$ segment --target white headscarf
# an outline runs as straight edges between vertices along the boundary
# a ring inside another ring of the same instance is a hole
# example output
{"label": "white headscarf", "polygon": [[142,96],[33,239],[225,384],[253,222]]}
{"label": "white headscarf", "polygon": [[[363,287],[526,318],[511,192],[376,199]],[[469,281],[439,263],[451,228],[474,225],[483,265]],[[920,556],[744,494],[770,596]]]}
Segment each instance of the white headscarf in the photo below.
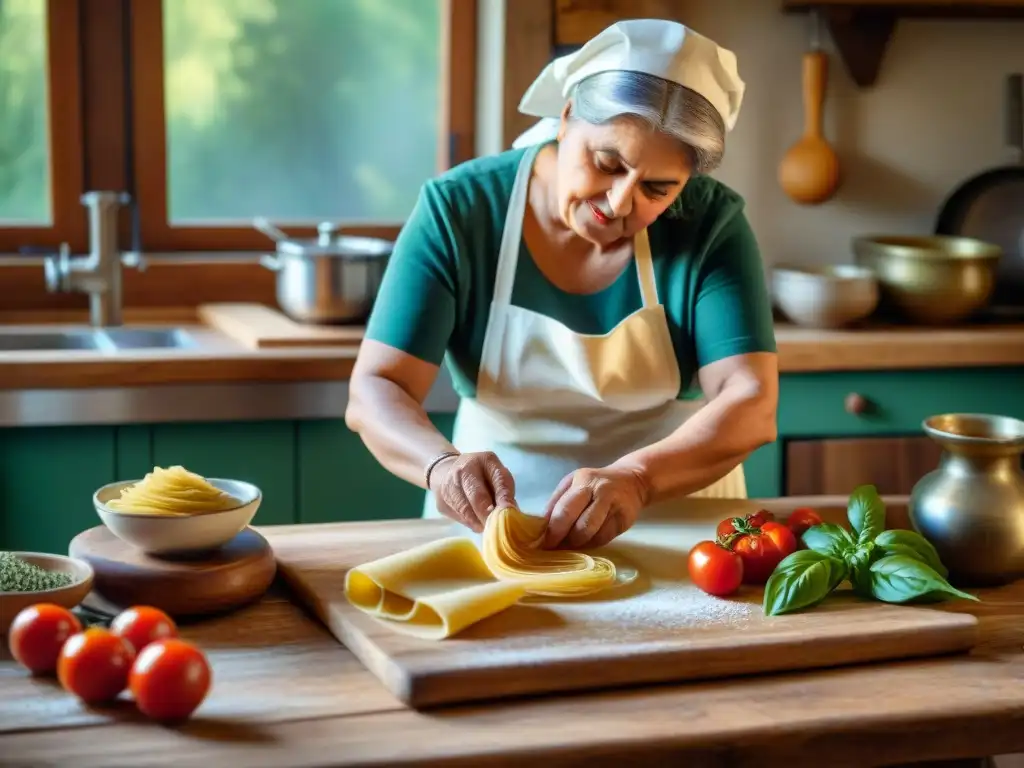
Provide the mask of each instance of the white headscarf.
{"label": "white headscarf", "polygon": [[735,54],[678,22],[654,19],[639,19],[618,22],[605,29],[576,52],[557,58],[546,67],[525,93],[519,105],[519,112],[543,118],[514,141],[513,147],[523,147],[552,139],[557,136],[561,113],[576,83],[588,76],[599,72],[621,70],[648,73],[679,84],[699,93],[722,115],[727,131],[735,126],[746,84],[739,78]]}

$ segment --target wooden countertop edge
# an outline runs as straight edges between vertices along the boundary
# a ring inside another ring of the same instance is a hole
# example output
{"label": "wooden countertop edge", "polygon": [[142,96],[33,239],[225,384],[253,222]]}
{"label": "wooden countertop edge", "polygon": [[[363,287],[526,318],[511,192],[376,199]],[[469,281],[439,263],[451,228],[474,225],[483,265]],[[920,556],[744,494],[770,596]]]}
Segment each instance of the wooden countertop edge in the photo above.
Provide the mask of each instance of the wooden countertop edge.
{"label": "wooden countertop edge", "polygon": [[[764,768],[807,768],[820,765],[822,754],[811,745],[820,742],[836,768],[852,768],[868,761],[900,764],[986,757],[1024,751],[1024,736],[1018,728],[1021,712],[979,712],[921,718],[887,717],[884,711],[863,726],[846,730],[823,722],[737,726],[735,732],[706,734],[638,733],[634,727],[621,736],[607,716],[591,712],[607,725],[603,737],[589,742],[538,740],[527,725],[517,727],[518,738],[501,737],[500,732],[516,724],[514,708],[505,724],[483,711],[458,709],[450,714],[399,709],[376,712],[318,716],[261,724],[253,728],[234,727],[236,738],[217,739],[210,723],[151,731],[143,749],[139,727],[114,722],[55,730],[17,732],[0,736],[7,754],[15,755],[27,748],[27,753],[90,757],[89,765],[106,753],[119,763],[146,750],[167,756],[151,764],[172,765],[177,758],[200,761],[237,759],[239,747],[260,747],[263,764],[303,767],[383,765],[429,767],[543,765],[547,768],[578,766],[586,762],[601,765],[660,766],[675,758],[710,766],[735,761]],[[648,713],[655,720],[685,716],[686,708]],[[561,712],[547,713],[554,723],[565,718]],[[335,758],[325,760],[325,750]],[[623,694],[637,698],[633,690]],[[135,754],[120,753],[125,747]]]}
{"label": "wooden countertop edge", "polygon": [[255,383],[303,381],[348,381],[355,361],[355,350],[340,350],[334,355],[322,356],[255,354],[242,357],[214,357],[170,359],[128,357],[116,359],[62,360],[0,362],[0,390],[63,388],[125,387],[174,384]]}

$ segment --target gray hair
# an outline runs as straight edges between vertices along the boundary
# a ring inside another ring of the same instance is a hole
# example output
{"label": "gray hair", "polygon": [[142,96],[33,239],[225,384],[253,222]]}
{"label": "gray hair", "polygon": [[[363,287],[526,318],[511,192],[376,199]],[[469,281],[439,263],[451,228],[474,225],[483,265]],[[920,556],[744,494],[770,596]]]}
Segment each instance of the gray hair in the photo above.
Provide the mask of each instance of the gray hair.
{"label": "gray hair", "polygon": [[721,163],[725,149],[725,126],[723,118],[710,102],[698,93],[677,83],[647,73],[619,70],[595,73],[580,81],[575,87],[573,95],[573,114],[590,124],[601,124],[618,117],[631,116],[681,141],[687,149],[696,173],[709,173]]}

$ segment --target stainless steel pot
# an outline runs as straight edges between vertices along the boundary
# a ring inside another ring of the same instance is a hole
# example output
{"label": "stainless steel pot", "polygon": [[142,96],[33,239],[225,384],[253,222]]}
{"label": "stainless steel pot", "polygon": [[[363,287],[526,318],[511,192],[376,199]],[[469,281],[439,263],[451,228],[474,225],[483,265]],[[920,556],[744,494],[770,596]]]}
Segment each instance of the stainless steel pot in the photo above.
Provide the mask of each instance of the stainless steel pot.
{"label": "stainless steel pot", "polygon": [[318,237],[309,239],[291,238],[264,219],[255,219],[254,226],[276,242],[276,254],[263,256],[260,261],[263,266],[277,273],[276,296],[278,304],[287,315],[301,322],[320,324],[355,323],[366,320],[373,306],[394,243],[385,239],[338,235],[336,225],[324,222],[318,226]]}

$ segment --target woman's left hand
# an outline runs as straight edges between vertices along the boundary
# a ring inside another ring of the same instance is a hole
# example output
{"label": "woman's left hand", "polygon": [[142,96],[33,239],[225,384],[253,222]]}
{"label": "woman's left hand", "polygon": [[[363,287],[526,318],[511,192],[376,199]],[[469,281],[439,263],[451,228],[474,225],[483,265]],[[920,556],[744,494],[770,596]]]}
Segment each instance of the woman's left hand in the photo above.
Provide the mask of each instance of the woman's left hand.
{"label": "woman's left hand", "polygon": [[574,471],[565,477],[554,491],[545,511],[548,524],[542,547],[550,549],[560,547],[574,549],[599,547],[606,544],[627,530],[633,525],[646,502],[647,490],[644,482],[638,473],[630,469],[607,467],[598,469],[585,468]]}

